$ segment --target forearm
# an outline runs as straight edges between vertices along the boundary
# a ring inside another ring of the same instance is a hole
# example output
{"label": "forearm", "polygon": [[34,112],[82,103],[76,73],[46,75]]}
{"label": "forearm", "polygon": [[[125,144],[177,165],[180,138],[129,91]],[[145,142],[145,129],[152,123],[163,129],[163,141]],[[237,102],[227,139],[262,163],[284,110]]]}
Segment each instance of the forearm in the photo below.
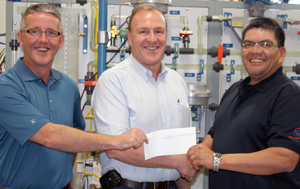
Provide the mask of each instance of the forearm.
{"label": "forearm", "polygon": [[190,189],[191,187],[191,182],[186,180],[182,178],[178,178],[180,179],[176,180],[177,187],[180,189]]}
{"label": "forearm", "polygon": [[144,153],[143,146],[139,147],[141,148],[136,149],[130,148],[132,149],[122,150],[112,150],[106,151],[107,155],[111,158],[113,158],[123,162],[129,164],[141,167],[158,168],[164,168],[175,169],[180,173],[182,177],[188,180],[193,180],[197,174],[197,170],[194,169],[191,163],[188,159],[186,155],[187,154],[174,155],[160,156],[156,157],[146,160],[144,158]]}
{"label": "forearm", "polygon": [[135,149],[131,148],[126,150],[112,150],[106,151],[107,155],[111,158],[116,159],[125,163],[137,166],[143,167],[164,168],[171,168],[175,169],[178,168],[178,162],[180,157],[173,155],[175,156],[160,156],[145,160],[144,151],[144,146],[139,147],[141,148]]}
{"label": "forearm", "polygon": [[299,159],[299,155],[293,151],[283,148],[274,147],[264,150],[252,153],[242,154],[224,154],[220,165],[220,169],[228,170],[250,174],[259,175],[268,175],[280,173],[285,172],[292,172],[295,167]]}
{"label": "forearm", "polygon": [[114,140],[115,136],[111,136],[105,135],[100,134],[90,133],[66,126],[50,123],[45,125],[36,133],[28,140],[38,143],[47,147],[62,151],[71,152],[81,152],[94,151],[110,149],[118,149],[117,146],[116,140]]}

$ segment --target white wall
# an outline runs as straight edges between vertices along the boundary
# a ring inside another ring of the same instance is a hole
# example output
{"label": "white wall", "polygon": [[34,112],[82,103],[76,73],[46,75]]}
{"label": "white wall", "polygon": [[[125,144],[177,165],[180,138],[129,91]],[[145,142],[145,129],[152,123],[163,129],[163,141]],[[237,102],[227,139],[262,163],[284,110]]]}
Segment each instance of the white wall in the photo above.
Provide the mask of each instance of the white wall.
{"label": "white wall", "polygon": [[[0,6],[1,4],[0,9],[0,33],[2,34],[6,32],[6,0],[0,0]],[[0,37],[0,42],[5,43],[5,37]],[[2,50],[3,49],[6,47],[4,45],[0,45],[0,53]]]}

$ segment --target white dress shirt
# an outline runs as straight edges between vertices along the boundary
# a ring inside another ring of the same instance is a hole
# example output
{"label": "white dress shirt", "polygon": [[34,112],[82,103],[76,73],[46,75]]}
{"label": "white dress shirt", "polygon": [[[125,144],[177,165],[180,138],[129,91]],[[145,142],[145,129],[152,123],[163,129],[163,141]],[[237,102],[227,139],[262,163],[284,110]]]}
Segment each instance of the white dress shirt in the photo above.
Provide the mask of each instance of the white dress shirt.
{"label": "white dress shirt", "polygon": [[[134,127],[139,129],[146,133],[158,130],[174,128],[189,127],[191,126],[190,108],[188,102],[188,97],[186,84],[182,77],[175,71],[166,67],[163,63],[161,66],[161,72],[156,81],[152,76],[152,72],[143,66],[131,55],[130,57],[112,68],[108,69],[100,77],[92,97],[92,104],[94,115],[95,124],[97,132],[110,135],[118,135],[123,133]],[[101,153],[102,174],[113,169],[117,170],[121,175],[124,178],[140,182],[154,182],[179,179],[180,175],[178,171],[174,169],[158,168],[148,168],[135,166],[113,159],[108,158],[106,154]]]}

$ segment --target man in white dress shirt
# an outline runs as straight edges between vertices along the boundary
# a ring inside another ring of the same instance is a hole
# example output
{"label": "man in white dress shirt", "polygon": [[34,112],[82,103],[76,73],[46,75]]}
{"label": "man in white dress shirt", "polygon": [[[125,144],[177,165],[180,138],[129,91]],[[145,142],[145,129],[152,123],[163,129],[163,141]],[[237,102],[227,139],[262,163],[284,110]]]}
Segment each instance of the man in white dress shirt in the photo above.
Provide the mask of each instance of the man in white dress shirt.
{"label": "man in white dress shirt", "polygon": [[[121,134],[133,127],[136,127],[146,133],[164,129],[187,127],[191,126],[190,111],[186,84],[182,77],[175,71],[166,67],[161,61],[166,48],[167,28],[167,24],[164,15],[151,5],[138,5],[133,11],[130,20],[127,35],[132,54],[124,61],[103,73],[100,77],[92,98],[92,104],[94,111],[94,115],[97,132],[105,134],[114,135]],[[196,175],[196,171],[188,160],[185,154],[180,155],[162,156],[145,160],[143,146],[137,149],[131,148],[127,150],[111,150],[101,154],[101,161],[103,174],[111,170],[115,170],[121,175],[122,179],[120,183],[113,188],[172,188],[175,180],[179,188],[190,188],[190,182]]]}

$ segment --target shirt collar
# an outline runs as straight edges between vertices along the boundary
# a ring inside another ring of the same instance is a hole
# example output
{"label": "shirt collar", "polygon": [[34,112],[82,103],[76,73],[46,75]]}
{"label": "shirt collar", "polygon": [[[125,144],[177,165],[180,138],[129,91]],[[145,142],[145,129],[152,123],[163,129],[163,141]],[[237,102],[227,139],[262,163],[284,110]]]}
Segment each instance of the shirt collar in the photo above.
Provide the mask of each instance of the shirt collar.
{"label": "shirt collar", "polygon": [[[14,66],[15,71],[21,76],[22,80],[26,82],[27,81],[29,81],[38,80],[42,78],[40,78],[33,73],[22,61],[23,61],[23,57],[22,57],[18,59],[18,60]],[[61,79],[61,76],[59,72],[51,68],[50,72],[50,76],[49,81],[52,80],[57,80]]]}
{"label": "shirt collar", "polygon": [[261,93],[264,93],[268,91],[273,87],[279,84],[282,80],[283,73],[282,72],[282,67],[280,67],[276,72],[269,77],[263,80],[257,84],[255,85],[249,85],[250,79],[251,81],[250,77],[245,78],[241,83],[239,87],[239,92],[240,94],[244,94],[246,92],[246,88],[248,91],[250,87],[251,90],[255,90]]}
{"label": "shirt collar", "polygon": [[[137,72],[145,79],[153,78],[152,75],[152,71],[146,68],[140,63],[136,60],[134,56],[131,54],[129,57],[129,61],[130,63]],[[165,76],[167,73],[169,69],[170,68],[167,68],[162,62],[161,65],[161,74],[160,72],[159,77],[165,78]]]}

